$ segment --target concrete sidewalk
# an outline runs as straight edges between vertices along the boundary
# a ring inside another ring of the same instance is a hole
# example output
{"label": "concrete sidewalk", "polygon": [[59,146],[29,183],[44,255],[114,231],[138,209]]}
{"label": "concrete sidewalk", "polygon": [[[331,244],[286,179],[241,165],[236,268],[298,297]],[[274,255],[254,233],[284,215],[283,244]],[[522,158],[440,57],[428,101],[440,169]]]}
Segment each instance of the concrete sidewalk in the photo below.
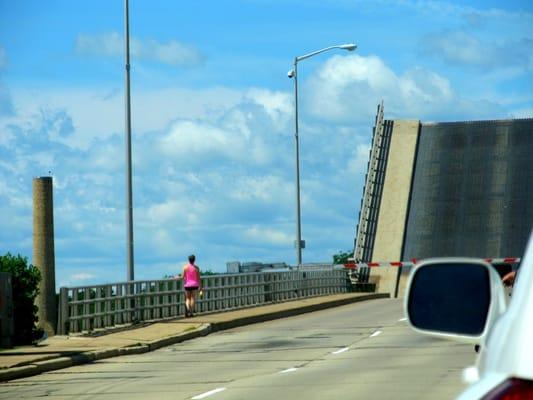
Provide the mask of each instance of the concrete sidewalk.
{"label": "concrete sidewalk", "polygon": [[310,298],[226,312],[200,315],[186,319],[182,318],[157,322],[99,336],[56,336],[49,338],[35,346],[24,346],[0,351],[0,382],[34,375],[71,366],[117,356],[143,353],[176,343],[206,335],[212,332],[295,315],[377,298],[388,298],[390,294],[374,293],[347,293],[335,295]]}

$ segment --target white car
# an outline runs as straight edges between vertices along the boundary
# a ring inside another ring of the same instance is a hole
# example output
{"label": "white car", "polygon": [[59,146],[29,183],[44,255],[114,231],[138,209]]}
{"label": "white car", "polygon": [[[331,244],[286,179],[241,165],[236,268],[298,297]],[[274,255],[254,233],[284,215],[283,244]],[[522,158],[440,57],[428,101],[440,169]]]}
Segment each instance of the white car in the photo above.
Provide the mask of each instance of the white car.
{"label": "white car", "polygon": [[482,260],[463,258],[442,258],[423,261],[413,269],[408,284],[405,300],[405,310],[409,323],[414,330],[424,334],[472,344],[480,345],[480,351],[475,365],[464,370],[463,377],[470,386],[459,396],[460,400],[482,399],[486,400],[507,399],[511,400],[533,399],[533,233],[532,231],[515,283],[510,301],[498,274],[491,265]]}

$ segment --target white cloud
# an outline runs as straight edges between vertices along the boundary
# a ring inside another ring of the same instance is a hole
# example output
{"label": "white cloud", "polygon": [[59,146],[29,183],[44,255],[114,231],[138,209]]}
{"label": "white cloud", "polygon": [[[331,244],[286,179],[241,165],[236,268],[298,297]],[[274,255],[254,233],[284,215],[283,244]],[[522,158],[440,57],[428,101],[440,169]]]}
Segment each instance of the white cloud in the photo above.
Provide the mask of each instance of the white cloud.
{"label": "white cloud", "polygon": [[145,42],[141,42],[138,57],[146,59],[154,59],[167,64],[177,66],[196,66],[201,64],[204,62],[205,58],[198,50],[190,46],[187,46],[173,40],[166,43],[159,43],[153,40]]}
{"label": "white cloud", "polygon": [[[9,116],[13,115],[14,111],[14,109],[11,96],[9,91],[5,85],[0,80],[0,117]],[[1,137],[0,140],[2,140]]]}
{"label": "white cloud", "polygon": [[533,70],[533,38],[523,38],[518,40],[505,38],[505,36],[496,40],[492,38],[482,38],[472,33],[461,30],[459,31],[448,31],[427,35],[422,42],[426,54],[429,54],[450,64],[467,65],[479,67],[486,69],[505,68],[511,67],[520,70],[524,72]]}
{"label": "white cloud", "polygon": [[[378,5],[378,7],[395,5],[404,8],[410,8],[413,12],[425,14],[433,18],[435,15],[440,16],[446,16],[458,18],[464,17],[473,18],[474,15],[479,18],[502,19],[510,20],[523,19],[533,20],[533,14],[529,12],[520,9],[510,11],[500,8],[492,7],[488,8],[477,8],[459,3],[432,0],[428,1],[408,0],[373,0],[372,2]],[[347,0],[332,0],[345,2]]]}
{"label": "white cloud", "polygon": [[284,203],[289,200],[288,195],[292,195],[293,185],[285,180],[278,176],[260,176],[256,177],[252,176],[245,176],[240,179],[231,186],[232,191],[229,191],[229,197],[240,202],[245,201],[250,201],[268,203]]}
{"label": "white cloud", "polygon": [[366,172],[366,169],[369,158],[370,148],[371,148],[370,144],[358,144],[356,148],[352,153],[347,166],[348,171],[354,174],[354,175],[362,172]]}
{"label": "white cloud", "polygon": [[269,244],[277,246],[289,246],[293,241],[295,239],[288,234],[286,232],[269,228],[260,227],[255,225],[251,227],[245,231],[245,237],[250,240],[259,244]]}
{"label": "white cloud", "polygon": [[89,280],[95,278],[95,276],[94,274],[84,273],[78,273],[70,276],[70,280],[76,282],[81,282]]}
{"label": "white cloud", "polygon": [[[155,40],[141,40],[133,37],[130,41],[130,53],[132,57],[136,57],[140,59],[153,60],[166,64],[183,67],[191,67],[200,65],[204,62],[205,58],[196,48],[171,40],[165,43],[161,43]],[[124,37],[116,32],[110,32],[96,35],[79,34],[76,40],[75,47],[77,54],[93,56],[105,56],[110,57],[124,55]]]}
{"label": "white cloud", "polygon": [[96,35],[91,35],[81,34],[77,37],[75,45],[76,51],[79,53],[94,56],[118,56],[124,54],[124,41],[123,36],[115,32]]}
{"label": "white cloud", "polygon": [[[4,141],[4,135],[7,135],[6,125],[25,126],[24,131],[31,128],[27,125],[40,122],[42,110],[64,111],[70,118],[57,127],[67,128],[70,124],[71,130],[62,130],[70,134],[58,135],[61,130],[57,131],[57,141],[74,148],[87,149],[95,139],[105,139],[117,133],[123,136],[124,128],[124,101],[122,92],[112,91],[110,96],[109,88],[71,88],[37,89],[17,87],[12,90],[12,100],[16,115],[8,116],[0,119],[0,142]],[[204,119],[215,118],[240,102],[243,97],[241,92],[225,88],[214,88],[195,90],[177,88],[151,89],[143,89],[136,91],[132,99],[132,130],[134,135],[138,132],[146,133],[166,129],[173,120],[180,118]],[[0,89],[0,99],[3,93]]]}
{"label": "white cloud", "polygon": [[[64,258],[63,256],[56,253],[56,287],[58,291],[60,287],[69,287],[93,285],[123,281],[123,279],[117,279],[117,272],[123,272],[125,275],[125,267],[120,266],[115,262],[109,263],[109,260],[102,258],[86,256],[84,257],[70,257]],[[106,268],[98,267],[104,263],[107,263]]]}
{"label": "white cloud", "polygon": [[207,165],[206,158],[212,163],[217,160],[226,160],[246,164],[265,165],[275,158],[273,143],[280,139],[272,133],[280,133],[285,135],[289,131],[288,126],[291,109],[287,105],[287,95],[283,93],[254,89],[247,92],[240,102],[235,104],[218,118],[206,118],[194,120],[187,119],[175,121],[167,132],[157,139],[158,150],[167,157],[172,157],[177,163],[198,166]]}
{"label": "white cloud", "polygon": [[183,228],[187,226],[195,225],[204,220],[202,216],[206,215],[209,205],[205,200],[196,198],[194,194],[189,195],[191,196],[186,196],[179,200],[169,199],[161,203],[155,204],[147,208],[147,217],[153,224],[163,226],[178,226]]}
{"label": "white cloud", "polygon": [[493,58],[494,48],[482,45],[479,39],[464,32],[448,32],[441,34],[434,34],[426,37],[424,45],[427,52],[437,55],[447,61],[478,65],[482,65],[488,62],[494,62]]}
{"label": "white cloud", "polygon": [[374,56],[364,57],[357,55],[331,57],[317,72],[308,83],[312,93],[306,97],[305,101],[310,111],[315,117],[338,121],[347,121],[370,120],[375,113],[375,105],[384,100],[388,118],[440,119],[441,115],[459,119],[465,114],[472,118],[501,115],[501,108],[496,104],[492,104],[488,101],[470,100],[458,96],[453,90],[449,81],[444,77],[434,72],[421,67],[412,67],[399,76],[378,57]]}
{"label": "white cloud", "polygon": [[533,118],[533,107],[528,107],[530,108],[523,108],[517,109],[511,112],[511,114],[513,117],[514,118]]}
{"label": "white cloud", "polygon": [[[172,232],[167,228],[161,228],[157,229],[151,229],[151,234],[149,239],[151,242],[152,248],[156,250],[158,254],[166,256],[175,256],[179,254],[179,250],[176,251],[180,243],[176,243],[177,235]],[[168,222],[165,223],[168,225]]]}
{"label": "white cloud", "polygon": [[159,148],[162,153],[168,156],[175,157],[179,163],[192,163],[196,164],[206,161],[197,157],[204,157],[210,154],[219,154],[229,158],[233,158],[243,152],[245,138],[242,131],[237,131],[229,132],[212,125],[201,122],[184,121],[174,123],[169,133],[160,139],[159,144]]}
{"label": "white cloud", "polygon": [[289,93],[281,92],[276,92],[268,90],[255,88],[247,91],[246,98],[263,107],[271,119],[276,129],[281,130],[285,128],[289,119],[293,117],[293,98]]}

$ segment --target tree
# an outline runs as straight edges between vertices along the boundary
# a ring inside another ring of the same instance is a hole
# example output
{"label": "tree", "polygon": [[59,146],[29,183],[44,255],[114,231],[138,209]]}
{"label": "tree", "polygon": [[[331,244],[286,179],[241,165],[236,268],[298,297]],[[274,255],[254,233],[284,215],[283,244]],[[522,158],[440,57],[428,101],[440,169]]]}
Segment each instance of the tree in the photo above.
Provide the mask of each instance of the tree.
{"label": "tree", "polygon": [[36,324],[38,320],[37,314],[38,308],[35,304],[35,299],[39,291],[38,286],[41,279],[41,275],[38,268],[28,263],[27,258],[20,255],[14,256],[9,253],[0,257],[0,271],[10,273],[12,277],[12,285],[15,335],[14,336],[14,344],[19,345],[30,344],[42,336],[42,329],[37,329]]}
{"label": "tree", "polygon": [[349,250],[345,252],[341,251],[340,250],[337,254],[333,255],[333,264],[345,264],[349,262],[349,260],[348,259],[353,257],[353,250]]}
{"label": "tree", "polygon": [[203,276],[220,275],[224,273],[216,272],[215,272],[210,269],[205,269],[207,270],[201,270],[201,275]]}

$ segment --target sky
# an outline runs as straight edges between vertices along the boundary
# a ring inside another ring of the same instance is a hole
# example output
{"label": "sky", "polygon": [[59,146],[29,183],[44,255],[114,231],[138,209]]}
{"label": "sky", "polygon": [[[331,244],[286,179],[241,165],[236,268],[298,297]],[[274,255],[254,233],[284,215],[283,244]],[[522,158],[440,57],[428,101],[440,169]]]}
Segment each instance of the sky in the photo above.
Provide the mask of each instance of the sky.
{"label": "sky", "polygon": [[[336,44],[357,43],[356,52],[332,50],[299,63],[300,167],[303,252],[303,262],[329,262],[337,252],[352,250],[377,105],[383,100],[386,119],[418,119],[426,122],[533,117],[533,3],[528,1],[294,0],[203,1],[130,0],[132,137],[135,279],[157,279],[178,273],[189,254],[194,253],[201,268],[224,273],[227,261],[297,262],[294,246],[296,222],[293,82],[286,76],[296,56]],[[0,252],[32,257],[32,178],[53,176],[56,287],[126,281],[126,255],[124,85],[124,22],[122,1],[18,1],[0,0]]]}

